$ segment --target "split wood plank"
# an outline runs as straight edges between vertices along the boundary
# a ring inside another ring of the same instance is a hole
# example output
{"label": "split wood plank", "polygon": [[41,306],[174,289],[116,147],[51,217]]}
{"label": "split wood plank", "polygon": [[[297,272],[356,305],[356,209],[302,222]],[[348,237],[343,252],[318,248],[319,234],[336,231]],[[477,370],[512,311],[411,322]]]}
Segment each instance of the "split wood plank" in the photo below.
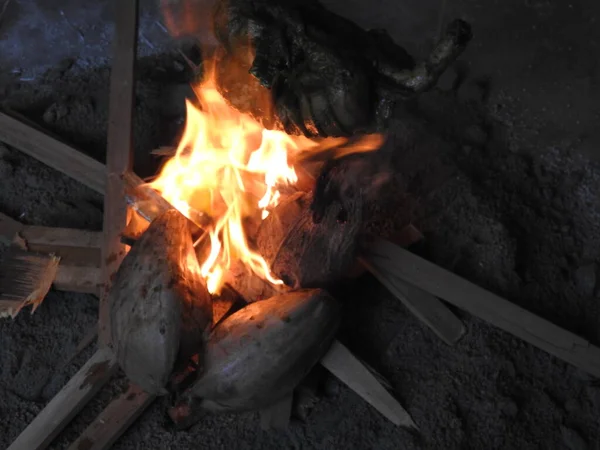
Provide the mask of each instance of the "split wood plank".
{"label": "split wood plank", "polygon": [[0,111],[0,140],[13,147],[37,159],[43,163],[69,176],[99,193],[104,194],[106,180],[105,169],[103,164],[62,142],[41,129],[35,124],[21,117],[16,118],[14,112],[10,115]]}
{"label": "split wood plank", "polygon": [[0,213],[0,241],[6,245],[12,244],[17,234],[25,241],[27,249],[36,252],[49,254],[53,253],[61,257],[61,264],[98,267],[100,263],[100,253],[102,242],[102,233],[98,232],[76,229],[24,225],[8,216]]}
{"label": "split wood plank", "polygon": [[63,291],[83,293],[93,294],[99,296],[101,288],[101,270],[96,267],[88,267],[72,266],[59,264],[57,273],[52,286],[59,291]]}
{"label": "split wood plank", "polygon": [[260,411],[260,422],[262,430],[277,429],[283,429],[287,427],[291,416],[293,401],[293,394],[290,394],[269,407]]}
{"label": "split wood plank", "polygon": [[371,372],[342,344],[336,340],[326,355],[320,361],[323,366],[344,383],[395,425],[416,429],[417,427],[409,414],[395,398],[388,392]]}
{"label": "split wood plank", "polygon": [[68,448],[68,450],[105,450],[110,448],[117,440],[136,420],[151,403],[154,399],[154,396],[150,395],[134,385],[129,385],[129,389],[108,405],[97,418]]}
{"label": "split wood plank", "polygon": [[107,347],[98,350],[36,417],[10,446],[7,450],[41,450],[47,448],[52,441],[109,379],[117,371],[117,365],[113,354]]}
{"label": "split wood plank", "polygon": [[126,253],[126,246],[121,243],[120,237],[127,224],[127,206],[125,198],[125,187],[122,177],[133,167],[133,124],[135,79],[134,74],[138,32],[138,0],[115,2],[115,33],[114,56],[111,74],[108,133],[107,141],[106,190],[104,202],[104,219],[103,223],[104,237],[102,260],[102,271],[103,291],[100,297],[99,316],[99,343],[106,345],[110,344],[111,329],[108,298],[108,294],[112,279]]}
{"label": "split wood plank", "polygon": [[439,337],[449,345],[453,345],[465,334],[465,327],[461,320],[454,315],[438,298],[404,281],[389,271],[389,266],[380,265],[375,261],[368,258],[359,258],[360,262],[375,276],[379,282],[383,285],[397,298],[418,318],[424,323]]}
{"label": "split wood plank", "polygon": [[565,361],[570,363],[595,376],[600,377],[600,348],[594,346],[584,339],[464,279],[383,239],[374,239],[367,248],[370,259],[388,267],[397,277],[442,299],[500,328]]}

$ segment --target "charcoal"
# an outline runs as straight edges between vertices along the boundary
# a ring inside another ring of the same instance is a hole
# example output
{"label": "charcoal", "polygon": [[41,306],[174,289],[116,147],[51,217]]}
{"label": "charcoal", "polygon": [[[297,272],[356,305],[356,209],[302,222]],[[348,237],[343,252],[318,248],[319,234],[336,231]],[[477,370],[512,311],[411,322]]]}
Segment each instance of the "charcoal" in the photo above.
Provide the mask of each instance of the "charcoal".
{"label": "charcoal", "polygon": [[[408,98],[432,88],[446,68],[460,55],[471,38],[471,27],[461,19],[453,21],[427,58],[417,62],[383,30],[365,30],[354,23],[328,10],[317,0],[218,0],[213,12],[214,31],[221,46],[218,52],[216,76],[217,85],[224,96],[235,107],[256,117],[268,128],[280,128],[291,134],[302,134],[309,137],[346,136],[385,126],[395,102]],[[257,99],[269,99],[266,103]]]}

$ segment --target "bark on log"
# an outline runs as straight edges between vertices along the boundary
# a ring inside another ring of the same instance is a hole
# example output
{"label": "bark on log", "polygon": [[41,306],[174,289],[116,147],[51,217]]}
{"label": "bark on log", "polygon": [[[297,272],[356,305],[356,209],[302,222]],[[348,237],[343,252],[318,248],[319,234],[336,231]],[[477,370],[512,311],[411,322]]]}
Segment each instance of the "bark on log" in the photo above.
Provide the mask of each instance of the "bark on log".
{"label": "bark on log", "polygon": [[276,207],[260,226],[256,239],[259,252],[271,267],[272,272],[289,286],[295,289],[302,288],[324,288],[344,278],[353,263],[356,253],[358,236],[362,226],[362,208],[359,197],[342,205],[338,203],[331,204],[318,224],[314,222],[310,205],[312,201],[312,193],[296,193]]}
{"label": "bark on log", "polygon": [[205,333],[212,325],[212,308],[211,299],[200,273],[191,238],[188,220],[175,210],[169,210],[155,220],[128,253],[116,274],[109,296],[112,324],[112,337],[118,362],[131,381],[153,394],[166,393],[164,387],[177,359],[185,360],[202,348]]}
{"label": "bark on log", "polygon": [[339,303],[323,289],[296,291],[251,304],[230,316],[215,328],[208,341],[205,354],[201,358],[204,363],[204,370],[196,382],[170,411],[170,415],[178,425],[190,424],[202,409],[217,411],[242,411],[264,408],[289,395],[298,384],[329,349],[338,327],[340,316]]}

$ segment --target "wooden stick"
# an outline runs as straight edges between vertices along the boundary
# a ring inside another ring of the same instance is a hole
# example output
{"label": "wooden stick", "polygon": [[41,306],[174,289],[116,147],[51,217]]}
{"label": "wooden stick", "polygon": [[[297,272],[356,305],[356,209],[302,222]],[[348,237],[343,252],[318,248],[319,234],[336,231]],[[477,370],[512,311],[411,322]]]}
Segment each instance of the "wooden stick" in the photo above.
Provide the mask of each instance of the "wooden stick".
{"label": "wooden stick", "polygon": [[46,448],[60,432],[109,379],[115,373],[117,366],[113,354],[109,349],[104,348],[97,351],[63,388],[47,405],[17,438],[11,445],[8,450],[40,450]]}
{"label": "wooden stick", "polygon": [[22,303],[21,301],[13,300],[0,300],[0,318],[8,318],[12,317],[15,312],[21,307]]}
{"label": "wooden stick", "polygon": [[19,234],[25,241],[27,249],[35,252],[46,253],[53,253],[61,257],[61,263],[76,266],[84,266],[99,267],[102,242],[102,233],[84,230],[64,228],[58,228],[35,226],[25,226],[20,230]]}
{"label": "wooden stick", "polygon": [[359,258],[360,262],[398,299],[418,318],[423,322],[437,335],[445,342],[450,345],[454,345],[465,333],[465,328],[462,322],[439,300],[434,296],[405,282],[401,279],[393,275],[393,273],[387,270],[387,266],[378,265],[377,262],[367,258]]}
{"label": "wooden stick", "polygon": [[264,409],[260,411],[260,422],[262,430],[275,429],[283,429],[287,427],[290,419],[293,402],[293,395],[289,395],[268,408]]}
{"label": "wooden stick", "polygon": [[122,178],[126,172],[131,170],[133,163],[133,122],[134,100],[134,69],[136,57],[138,14],[138,0],[122,2],[115,2],[115,52],[111,75],[108,134],[107,145],[107,175],[103,225],[104,235],[104,242],[102,258],[102,270],[103,291],[100,298],[99,315],[99,341],[105,345],[110,343],[110,309],[107,298],[111,281],[126,253],[126,249],[119,238],[127,223],[127,207],[125,197],[125,187]]}
{"label": "wooden stick", "polygon": [[398,277],[409,283],[445,300],[557,357],[578,367],[595,376],[600,377],[600,349],[592,345],[586,340],[545,320],[518,306],[441,268],[434,264],[382,239],[375,239],[367,248],[371,260],[382,266],[384,265]]}
{"label": "wooden stick", "polygon": [[43,163],[65,174],[100,193],[104,193],[106,178],[104,165],[99,162],[40,130],[38,126],[21,117],[17,120],[14,113],[10,115],[0,112],[0,140],[17,149],[37,159]]}
{"label": "wooden stick", "polygon": [[130,385],[127,391],[111,402],[77,439],[67,448],[70,450],[105,450],[110,449],[123,432],[127,430],[151,403],[155,398],[134,385]]}
{"label": "wooden stick", "polygon": [[387,391],[370,371],[343,345],[338,341],[335,340],[331,348],[321,361],[323,366],[387,418],[396,425],[415,429],[417,428],[409,414],[393,396]]}
{"label": "wooden stick", "polygon": [[53,287],[58,290],[63,291],[85,293],[93,294],[99,296],[100,292],[101,270],[96,267],[85,267],[64,265],[60,264],[55,278],[53,283]]}

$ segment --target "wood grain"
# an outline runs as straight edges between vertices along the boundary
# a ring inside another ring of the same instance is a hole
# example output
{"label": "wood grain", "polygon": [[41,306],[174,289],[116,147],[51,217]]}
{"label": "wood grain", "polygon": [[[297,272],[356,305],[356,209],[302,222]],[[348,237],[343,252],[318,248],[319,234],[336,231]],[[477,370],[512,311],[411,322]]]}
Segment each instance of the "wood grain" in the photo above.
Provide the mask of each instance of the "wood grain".
{"label": "wood grain", "polygon": [[89,187],[99,193],[104,194],[106,178],[104,165],[43,131],[35,124],[22,117],[17,118],[15,113],[8,114],[0,111],[0,140],[13,147]]}
{"label": "wood grain", "polygon": [[369,258],[380,265],[389,267],[397,277],[474,315],[526,341],[539,348],[600,378],[600,349],[592,345],[586,340],[466,280],[383,239],[376,239],[368,245]]}
{"label": "wood grain", "polygon": [[326,355],[322,358],[321,363],[324,367],[370,404],[389,420],[396,425],[415,429],[417,428],[409,414],[395,398],[387,391],[370,371],[342,344],[338,341],[334,341],[332,346]]}
{"label": "wood grain", "polygon": [[154,397],[146,393],[138,387],[134,385],[130,385],[126,391],[116,399],[112,401],[73,443],[68,448],[68,450],[108,450],[116,441],[135,421],[151,403],[154,399]]}
{"label": "wood grain", "polygon": [[425,291],[407,283],[397,276],[390,270],[389,265],[384,265],[378,264],[378,260],[374,260],[367,258],[359,258],[360,261],[375,278],[382,284],[414,314],[419,319],[424,323],[439,337],[449,345],[453,345],[465,334],[465,328],[463,324],[439,299]]}
{"label": "wood grain", "polygon": [[115,2],[115,33],[114,56],[111,74],[108,133],[107,143],[106,190],[104,204],[104,219],[103,223],[104,241],[101,265],[102,271],[103,292],[100,298],[99,315],[99,339],[102,344],[109,345],[111,336],[109,307],[107,296],[111,281],[126,253],[126,247],[121,243],[120,236],[127,223],[127,208],[123,175],[133,167],[133,124],[134,102],[134,68],[136,59],[138,10],[138,0],[123,2]]}

